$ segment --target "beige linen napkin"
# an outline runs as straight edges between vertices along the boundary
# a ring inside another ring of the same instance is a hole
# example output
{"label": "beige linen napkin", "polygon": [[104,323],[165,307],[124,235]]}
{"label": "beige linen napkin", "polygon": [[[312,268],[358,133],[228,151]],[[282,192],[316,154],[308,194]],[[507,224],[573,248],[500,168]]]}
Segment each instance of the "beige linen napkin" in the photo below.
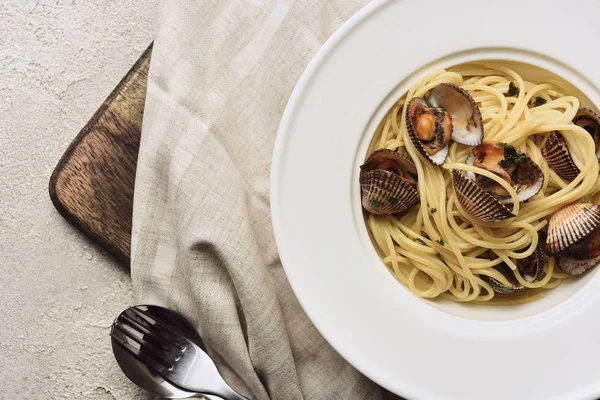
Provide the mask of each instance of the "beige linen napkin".
{"label": "beige linen napkin", "polygon": [[241,392],[255,399],[380,399],[380,389],[360,374],[336,353],[317,332],[294,297],[280,263],[273,236],[269,207],[269,180],[272,151],[280,119],[293,88],[309,61],[334,31],[368,0],[162,0],[151,65],[135,192],[132,273],[135,294],[137,302],[163,305],[181,312],[195,324],[229,383]]}

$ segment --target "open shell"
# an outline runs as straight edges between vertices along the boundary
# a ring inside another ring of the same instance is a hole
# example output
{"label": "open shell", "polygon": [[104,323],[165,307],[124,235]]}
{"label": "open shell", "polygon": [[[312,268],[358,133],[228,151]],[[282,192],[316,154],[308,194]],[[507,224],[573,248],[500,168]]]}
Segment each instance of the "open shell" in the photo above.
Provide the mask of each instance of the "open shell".
{"label": "open shell", "polygon": [[[459,143],[471,146],[479,145],[483,139],[483,122],[480,110],[472,97],[463,89],[453,83],[440,83],[430,90],[424,99],[420,98],[413,98],[408,104],[406,110],[406,123],[409,136],[418,151],[436,165],[444,164],[449,151],[449,142],[453,140]],[[435,127],[435,135],[432,134],[434,125]],[[425,138],[423,132],[428,132]]]}
{"label": "open shell", "polygon": [[544,247],[539,241],[536,249],[530,256],[526,258],[521,260],[517,260],[517,267],[521,275],[526,281],[531,283],[535,281],[540,277],[544,270],[545,260]]}
{"label": "open shell", "polygon": [[[544,183],[544,176],[539,166],[535,162],[531,161],[521,164],[517,170],[518,182],[513,187],[517,193],[518,199],[521,201],[525,201],[539,193]],[[512,198],[509,197],[505,200],[500,200],[503,204],[508,204],[512,203]]]}
{"label": "open shell", "polygon": [[[484,222],[494,222],[516,216],[506,207],[512,203],[512,198],[506,194],[504,189],[484,176],[471,172],[465,173],[454,171],[453,176],[454,187],[459,201],[467,213]],[[466,165],[478,165],[501,177],[509,182],[518,195],[519,201],[525,201],[538,193],[543,185],[544,178],[541,169],[532,161],[521,160],[507,167],[512,169],[510,174],[500,166],[506,156],[504,152],[508,148],[515,152],[514,148],[506,145],[500,146],[491,142],[485,142],[476,147],[466,161]],[[484,159],[479,164],[475,164],[476,154]],[[487,164],[488,156],[493,159],[491,163]],[[525,155],[517,152],[521,157]]]}
{"label": "open shell", "polygon": [[[600,222],[600,205],[591,203],[574,203],[564,207],[555,213],[550,220],[548,228],[548,236],[546,246],[546,252],[550,255],[554,255],[558,265],[566,274],[577,275],[596,265],[600,259],[600,249],[598,245]],[[594,249],[585,246],[595,245]]]}
{"label": "open shell", "polygon": [[[544,176],[542,170],[536,163],[531,160],[520,164],[512,174],[514,179],[512,181],[511,185],[517,194],[519,201],[525,201],[534,196],[541,190],[544,182]],[[490,142],[483,142],[481,146],[476,147],[466,161],[466,164],[470,165],[474,165],[475,158],[474,153],[479,147],[488,145],[494,145]],[[492,196],[502,204],[508,205],[512,204],[512,198],[509,196],[504,197],[495,195]],[[477,182],[480,177],[476,174],[471,172],[467,172],[467,177]]]}
{"label": "open shell", "polygon": [[462,88],[452,83],[440,83],[430,90],[428,97],[428,101],[435,107],[440,107],[448,111],[452,118],[452,138],[455,142],[471,146],[477,146],[482,142],[484,133],[481,113],[474,99]]}
{"label": "open shell", "polygon": [[[451,138],[451,127],[446,126],[443,122],[441,113],[447,114],[443,109],[432,109],[422,98],[413,98],[407,106],[406,113],[406,123],[409,136],[413,144],[418,151],[435,165],[440,165],[444,163],[449,152],[449,142]],[[431,114],[438,113],[435,125],[436,132],[431,141],[425,142],[421,141],[418,136],[419,125],[417,119],[421,116],[427,114]]]}
{"label": "open shell", "polygon": [[581,108],[578,112],[573,119],[574,124],[583,128],[590,133],[593,138],[595,145],[595,150],[596,156],[600,161],[600,117],[593,111],[589,109],[585,108]]}
{"label": "open shell", "polygon": [[419,194],[417,188],[417,172],[413,162],[397,153],[386,149],[379,149],[372,154],[361,168],[360,176],[361,196],[361,202],[364,208],[371,213],[381,215],[399,213],[419,202]]}
{"label": "open shell", "polygon": [[572,181],[579,175],[580,171],[573,161],[569,149],[565,140],[561,133],[557,131],[553,131],[549,136],[545,144],[542,149],[542,153],[550,168],[556,172],[558,176],[567,181]]}
{"label": "open shell", "polygon": [[464,173],[454,170],[453,173],[453,183],[458,200],[467,213],[480,220],[486,222],[493,222],[515,217],[515,216],[506,206],[502,204],[493,196],[482,188],[473,180],[467,177]]}

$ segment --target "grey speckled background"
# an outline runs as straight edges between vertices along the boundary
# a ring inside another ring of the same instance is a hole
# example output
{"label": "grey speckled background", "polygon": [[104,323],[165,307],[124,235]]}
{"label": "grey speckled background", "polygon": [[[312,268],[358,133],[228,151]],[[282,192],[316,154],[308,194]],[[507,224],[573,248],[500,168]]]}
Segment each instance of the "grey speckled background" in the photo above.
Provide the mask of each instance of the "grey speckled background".
{"label": "grey speckled background", "polygon": [[114,361],[110,348],[109,327],[116,314],[132,301],[130,281],[127,273],[65,222],[54,209],[48,197],[48,181],[54,167],[69,143],[152,40],[157,0],[0,0],[0,399],[125,399],[145,398],[125,378]]}

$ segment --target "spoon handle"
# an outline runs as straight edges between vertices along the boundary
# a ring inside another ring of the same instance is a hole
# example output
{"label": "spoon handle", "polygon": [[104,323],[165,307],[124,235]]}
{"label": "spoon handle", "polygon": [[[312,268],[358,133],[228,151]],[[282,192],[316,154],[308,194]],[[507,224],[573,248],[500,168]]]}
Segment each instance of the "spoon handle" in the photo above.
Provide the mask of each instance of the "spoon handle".
{"label": "spoon handle", "polygon": [[239,394],[229,387],[229,386],[225,385],[222,390],[220,394],[220,395],[223,399],[224,400],[249,400],[249,399]]}

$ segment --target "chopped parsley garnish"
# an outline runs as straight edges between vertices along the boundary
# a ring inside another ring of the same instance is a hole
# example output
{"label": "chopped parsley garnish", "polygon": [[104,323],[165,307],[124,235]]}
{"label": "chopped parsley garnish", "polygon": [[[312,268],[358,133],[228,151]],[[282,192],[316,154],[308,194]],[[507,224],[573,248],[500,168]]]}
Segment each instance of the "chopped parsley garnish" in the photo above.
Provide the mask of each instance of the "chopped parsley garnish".
{"label": "chopped parsley garnish", "polygon": [[371,199],[367,201],[369,202],[369,204],[374,208],[379,208],[384,205],[381,202]]}
{"label": "chopped parsley garnish", "polygon": [[435,208],[431,208],[430,212],[432,213],[430,214],[435,214],[433,213],[437,212],[437,209]]}
{"label": "chopped parsley garnish", "polygon": [[435,241],[442,246],[446,245],[445,244],[444,240],[442,239],[437,240]]}
{"label": "chopped parsley garnish", "polygon": [[391,205],[395,205],[399,200],[398,198],[392,196],[390,197],[389,197],[388,201]]}
{"label": "chopped parsley garnish", "polygon": [[512,80],[509,84],[509,88],[506,96],[509,97],[518,96],[520,90]]}
{"label": "chopped parsley garnish", "polygon": [[530,157],[525,154],[520,152],[510,145],[505,143],[501,142],[497,144],[504,149],[504,159],[497,164],[503,168],[507,168],[511,165],[516,165],[530,161]]}
{"label": "chopped parsley garnish", "polygon": [[425,241],[422,239],[418,237],[415,239],[421,243],[421,244],[426,245]]}
{"label": "chopped parsley garnish", "polygon": [[539,97],[536,97],[533,103],[534,108],[535,107],[540,106],[546,104],[547,100],[543,98],[538,96]]}

